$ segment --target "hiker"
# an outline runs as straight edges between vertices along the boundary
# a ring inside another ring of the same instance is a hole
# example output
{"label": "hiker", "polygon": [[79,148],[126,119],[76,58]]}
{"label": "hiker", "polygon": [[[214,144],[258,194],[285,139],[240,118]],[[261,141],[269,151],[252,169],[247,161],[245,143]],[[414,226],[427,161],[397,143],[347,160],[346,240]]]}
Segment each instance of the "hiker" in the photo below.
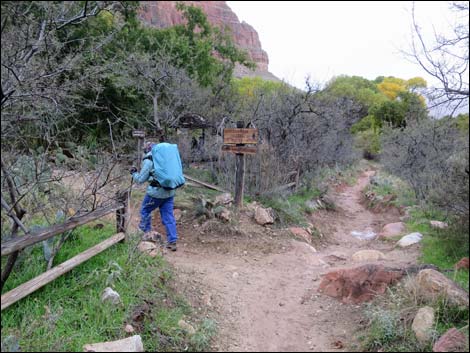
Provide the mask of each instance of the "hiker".
{"label": "hiker", "polygon": [[153,239],[153,235],[151,231],[151,213],[157,208],[159,208],[162,222],[166,229],[167,241],[166,247],[172,251],[177,251],[176,243],[178,238],[175,219],[173,211],[175,190],[167,190],[160,186],[156,179],[154,179],[152,173],[154,168],[151,150],[155,143],[151,142],[147,142],[144,146],[145,155],[142,162],[142,167],[139,174],[136,167],[131,167],[130,172],[134,180],[140,184],[148,181],[149,183],[140,211],[141,219],[139,227],[144,233],[143,239]]}

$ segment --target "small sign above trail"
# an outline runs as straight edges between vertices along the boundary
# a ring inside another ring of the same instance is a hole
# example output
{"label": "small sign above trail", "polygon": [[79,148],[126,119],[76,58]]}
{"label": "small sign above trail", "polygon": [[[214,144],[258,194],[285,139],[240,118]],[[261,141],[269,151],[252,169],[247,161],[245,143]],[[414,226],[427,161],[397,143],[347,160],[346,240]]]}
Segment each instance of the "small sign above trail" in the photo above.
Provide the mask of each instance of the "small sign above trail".
{"label": "small sign above trail", "polygon": [[132,136],[135,137],[141,137],[141,138],[145,137],[145,131],[143,130],[133,130],[132,132]]}

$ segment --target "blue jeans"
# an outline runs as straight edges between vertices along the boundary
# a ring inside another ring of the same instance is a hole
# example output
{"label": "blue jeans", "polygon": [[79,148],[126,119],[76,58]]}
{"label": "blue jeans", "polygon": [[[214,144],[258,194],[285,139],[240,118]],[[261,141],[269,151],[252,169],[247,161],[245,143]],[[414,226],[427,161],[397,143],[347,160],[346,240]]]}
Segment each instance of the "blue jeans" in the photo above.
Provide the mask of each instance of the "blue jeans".
{"label": "blue jeans", "polygon": [[178,238],[176,227],[176,223],[173,212],[174,202],[174,197],[170,197],[165,199],[160,199],[154,198],[146,194],[142,203],[140,214],[141,215],[141,219],[139,227],[142,231],[147,232],[151,230],[151,214],[154,209],[159,208],[162,222],[166,229],[167,240],[169,243],[176,242]]}

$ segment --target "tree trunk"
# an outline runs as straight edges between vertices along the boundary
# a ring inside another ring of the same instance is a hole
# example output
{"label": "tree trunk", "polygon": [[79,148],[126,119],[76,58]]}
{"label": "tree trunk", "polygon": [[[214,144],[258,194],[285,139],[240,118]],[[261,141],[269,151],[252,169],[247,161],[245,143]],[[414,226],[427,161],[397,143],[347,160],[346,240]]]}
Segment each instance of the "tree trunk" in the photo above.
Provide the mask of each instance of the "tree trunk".
{"label": "tree trunk", "polygon": [[153,101],[154,113],[153,111],[154,118],[154,122],[156,130],[160,131],[161,129],[160,120],[159,122],[158,113],[158,99],[156,93],[153,97]]}

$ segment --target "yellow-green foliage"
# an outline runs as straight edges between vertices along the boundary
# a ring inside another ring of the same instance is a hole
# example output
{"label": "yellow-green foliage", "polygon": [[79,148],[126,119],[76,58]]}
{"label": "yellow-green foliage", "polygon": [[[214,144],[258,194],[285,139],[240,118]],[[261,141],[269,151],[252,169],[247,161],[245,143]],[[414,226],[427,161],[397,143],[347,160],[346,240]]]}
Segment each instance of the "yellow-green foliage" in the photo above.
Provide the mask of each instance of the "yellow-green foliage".
{"label": "yellow-green foliage", "polygon": [[417,88],[423,88],[427,87],[427,81],[420,77],[415,77],[406,81],[406,86],[409,90],[413,90]]}
{"label": "yellow-green foliage", "polygon": [[257,93],[272,94],[280,90],[284,90],[288,87],[284,83],[280,82],[265,80],[259,77],[245,77],[240,79],[236,78],[232,81],[235,89],[241,96],[250,98],[255,97]]}
{"label": "yellow-green foliage", "polygon": [[[403,79],[394,77],[385,77],[383,81],[377,84],[378,90],[391,100],[395,100],[400,93],[405,92],[412,92],[418,88],[423,88],[427,86],[427,82],[423,78],[419,77],[415,77],[408,80]],[[424,97],[423,100],[424,103]]]}
{"label": "yellow-green foliage", "polygon": [[377,90],[375,83],[359,76],[349,76],[341,75],[343,76],[334,77],[326,86],[324,92],[326,94],[331,94],[335,96],[351,98],[368,108],[374,104],[378,103],[386,98]]}

